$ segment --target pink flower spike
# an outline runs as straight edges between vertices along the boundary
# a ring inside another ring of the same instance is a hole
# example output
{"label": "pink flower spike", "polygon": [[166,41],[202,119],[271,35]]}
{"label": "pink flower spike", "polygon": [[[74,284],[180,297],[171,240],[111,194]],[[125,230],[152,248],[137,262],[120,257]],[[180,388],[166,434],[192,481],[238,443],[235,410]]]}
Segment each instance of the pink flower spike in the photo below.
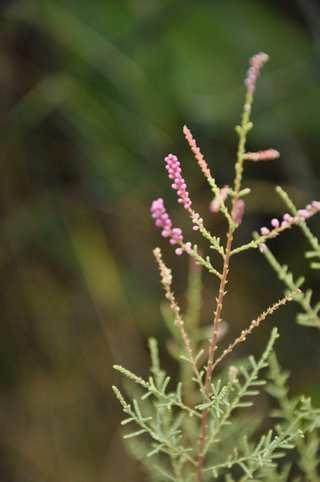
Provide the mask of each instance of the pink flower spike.
{"label": "pink flower spike", "polygon": [[306,208],[298,210],[297,215],[297,217],[301,220],[306,220],[315,214],[320,210],[320,202],[318,201],[312,201],[311,203],[306,206]]}
{"label": "pink flower spike", "polygon": [[247,160],[256,161],[254,162],[263,161],[272,160],[276,159],[280,157],[280,152],[274,149],[268,149],[266,150],[255,152],[249,152],[245,153],[244,158]]}
{"label": "pink flower spike", "polygon": [[154,220],[156,227],[162,228],[161,235],[164,237],[169,239],[170,244],[175,245],[173,244],[178,244],[183,242],[183,238],[182,229],[173,227],[172,222],[167,212],[162,198],[157,198],[159,199],[153,201],[150,209],[152,217]]}
{"label": "pink flower spike", "polygon": [[176,156],[172,154],[168,154],[165,158],[166,168],[168,172],[168,177],[174,181],[171,187],[177,191],[178,199],[179,203],[183,204],[184,208],[188,210],[190,209],[192,203],[189,196],[186,183],[184,179],[181,174],[181,167],[180,162]]}
{"label": "pink flower spike", "polygon": [[155,219],[155,223],[157,227],[161,227],[166,231],[171,232],[172,224],[171,220],[168,215],[165,208],[163,199],[161,198],[157,198],[159,199],[153,201],[150,209],[152,217]]}
{"label": "pink flower spike", "polygon": [[182,242],[183,238],[182,234],[182,230],[179,228],[173,228],[171,232],[171,240],[174,241],[176,242],[174,243]]}
{"label": "pink flower spike", "polygon": [[176,256],[177,255],[179,256],[183,254],[183,249],[182,248],[179,248],[175,249]]}
{"label": "pink flower spike", "polygon": [[261,234],[264,236],[268,235],[270,232],[270,230],[266,227],[262,227],[260,230]]}
{"label": "pink flower spike", "polygon": [[277,218],[273,218],[271,221],[271,223],[272,227],[277,228],[279,227],[280,223],[278,219]]}
{"label": "pink flower spike", "polygon": [[262,52],[260,52],[252,57],[250,60],[250,67],[248,70],[247,75],[245,80],[245,84],[247,88],[249,93],[253,94],[256,86],[256,82],[258,77],[259,77],[260,71],[262,67],[267,61],[269,57],[268,55]]}
{"label": "pink flower spike", "polygon": [[195,140],[189,128],[185,125],[184,124],[183,130],[184,136],[190,147],[198,164],[200,168],[203,173],[207,178],[212,177],[208,165]]}

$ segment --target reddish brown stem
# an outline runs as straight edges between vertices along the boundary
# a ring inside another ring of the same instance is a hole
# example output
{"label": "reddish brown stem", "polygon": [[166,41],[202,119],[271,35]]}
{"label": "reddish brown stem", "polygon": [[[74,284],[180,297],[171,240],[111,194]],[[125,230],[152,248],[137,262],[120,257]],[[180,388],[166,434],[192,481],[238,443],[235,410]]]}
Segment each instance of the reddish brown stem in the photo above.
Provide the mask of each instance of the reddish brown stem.
{"label": "reddish brown stem", "polygon": [[[207,368],[206,367],[205,392],[209,397],[210,393],[210,386],[212,378],[214,365],[214,357],[217,346],[218,336],[218,326],[221,321],[221,317],[223,305],[223,300],[226,293],[226,288],[228,281],[229,265],[233,239],[233,230],[229,227],[225,252],[222,276],[220,283],[216,307],[214,314],[212,335],[209,346]],[[203,469],[205,453],[204,453],[207,431],[209,409],[207,409],[203,412],[200,424],[200,432],[198,442],[199,449],[198,450],[197,477],[198,482],[203,482]]]}

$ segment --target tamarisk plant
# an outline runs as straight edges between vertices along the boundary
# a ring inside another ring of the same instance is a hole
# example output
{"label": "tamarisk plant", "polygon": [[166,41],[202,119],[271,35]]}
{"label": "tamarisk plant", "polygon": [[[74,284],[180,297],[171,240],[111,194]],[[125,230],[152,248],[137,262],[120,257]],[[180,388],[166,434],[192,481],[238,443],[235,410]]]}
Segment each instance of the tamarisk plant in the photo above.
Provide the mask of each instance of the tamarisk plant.
{"label": "tamarisk plant", "polygon": [[[264,227],[252,239],[240,246],[235,245],[236,234],[245,214],[245,198],[251,191],[242,185],[246,162],[260,162],[278,158],[280,154],[274,148],[250,153],[246,148],[247,136],[252,128],[251,113],[256,84],[262,67],[269,58],[265,53],[259,53],[252,57],[245,81],[246,91],[241,123],[236,128],[239,140],[236,158],[234,179],[231,186],[219,186],[189,128],[184,126],[183,133],[201,170],[213,193],[210,209],[213,213],[221,213],[226,221],[225,241],[210,233],[199,213],[194,209],[178,157],[172,154],[165,156],[165,166],[179,202],[190,217],[194,230],[200,233],[220,260],[214,262],[210,256],[204,256],[197,246],[188,240],[180,228],[174,225],[162,198],[155,199],[151,206],[151,214],[162,235],[174,247],[176,255],[189,255],[192,261],[189,281],[187,311],[183,313],[174,294],[172,272],[164,262],[160,248],[154,248],[154,253],[167,303],[163,313],[173,337],[169,352],[180,362],[180,376],[176,386],[160,365],[158,345],[154,338],[149,341],[151,362],[150,375],[146,380],[119,365],[114,366],[129,382],[133,399],[129,402],[117,387],[112,387],[125,415],[122,425],[129,429],[124,436],[132,453],[142,462],[148,472],[150,481],[205,482],[213,480],[237,481],[256,480],[291,480],[291,465],[279,461],[291,449],[300,454],[297,470],[309,477],[301,480],[317,480],[317,432],[320,422],[319,410],[313,408],[309,399],[302,398],[290,399],[286,385],[286,374],[282,373],[274,354],[274,345],[279,335],[277,329],[273,328],[267,346],[259,359],[251,357],[235,366],[221,364],[265,319],[292,300],[300,302],[309,321],[317,317],[319,306],[311,307],[310,294],[300,291],[301,280],[295,281],[286,268],[279,266],[266,244],[284,231],[297,226],[303,230],[312,246],[309,256],[316,259],[320,254],[319,245],[307,227],[306,220],[320,211],[320,203],[315,201],[300,210],[296,209],[283,191],[278,191],[291,210],[291,214],[286,213],[281,221],[272,219],[270,228]],[[260,249],[285,282],[288,289],[284,296],[257,315],[230,345],[221,349],[223,325],[223,309],[227,292],[230,268],[235,256],[249,249]],[[199,325],[199,316],[201,304],[201,277],[200,268],[208,270],[218,281],[218,290],[215,296],[209,338]],[[274,427],[261,434],[262,424],[247,410],[264,387],[278,401],[279,409],[275,414],[280,421]],[[264,371],[269,367],[269,384]],[[303,440],[305,433],[310,437]]]}

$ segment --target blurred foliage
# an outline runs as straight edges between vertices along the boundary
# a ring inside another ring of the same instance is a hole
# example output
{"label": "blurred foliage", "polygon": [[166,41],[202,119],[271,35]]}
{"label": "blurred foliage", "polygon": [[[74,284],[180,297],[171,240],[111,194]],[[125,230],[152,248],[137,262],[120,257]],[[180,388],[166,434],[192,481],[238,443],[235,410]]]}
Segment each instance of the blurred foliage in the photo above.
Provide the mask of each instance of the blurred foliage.
{"label": "blurred foliage", "polygon": [[[0,468],[2,482],[100,481],[141,480],[139,469],[127,457],[118,438],[118,409],[109,389],[114,377],[110,367],[115,360],[139,371],[145,370],[145,337],[152,334],[163,340],[168,337],[159,312],[160,293],[155,269],[151,260],[151,249],[159,240],[147,214],[151,198],[164,194],[177,223],[185,226],[185,215],[177,208],[162,166],[163,155],[173,150],[183,157],[192,195],[204,215],[207,211],[208,193],[180,133],[185,122],[191,126],[220,183],[229,181],[236,139],[233,129],[239,117],[243,91],[242,81],[249,56],[260,50],[270,53],[271,61],[260,84],[254,111],[255,127],[249,148],[275,147],[282,151],[281,161],[249,170],[250,186],[257,188],[248,205],[247,227],[241,234],[244,240],[264,217],[281,209],[270,182],[284,183],[298,203],[319,196],[319,112],[320,90],[319,47],[320,43],[319,8],[314,0],[280,1],[260,0],[97,0],[93,2],[82,0],[9,0],[1,3],[0,85],[2,93],[0,108],[2,134],[0,196],[2,220],[0,246],[2,326],[0,347],[1,405]],[[250,263],[245,255],[234,267],[233,284],[226,313],[230,334],[236,334],[244,323],[280,292],[281,287],[258,254]],[[315,334],[293,324],[294,313],[288,313],[281,326],[281,352],[295,377],[296,388],[311,391],[320,397],[313,375],[320,370],[315,348],[319,345]],[[280,257],[298,270],[303,271],[298,254],[303,238],[290,236],[274,247]],[[247,344],[247,350],[255,352],[267,336],[264,329]],[[208,282],[202,316],[205,322],[212,298],[213,288]],[[179,270],[177,282],[183,292],[186,269],[173,259]],[[212,230],[221,231],[221,219],[210,221]]]}

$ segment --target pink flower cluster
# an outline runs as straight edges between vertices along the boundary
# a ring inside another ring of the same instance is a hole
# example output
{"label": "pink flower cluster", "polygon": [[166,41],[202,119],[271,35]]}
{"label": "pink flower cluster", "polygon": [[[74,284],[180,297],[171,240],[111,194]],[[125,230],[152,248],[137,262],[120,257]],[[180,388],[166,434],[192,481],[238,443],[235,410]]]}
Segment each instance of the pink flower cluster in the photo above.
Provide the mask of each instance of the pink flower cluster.
{"label": "pink flower cluster", "polygon": [[205,177],[210,178],[211,176],[210,170],[207,163],[190,130],[186,125],[184,125],[183,130],[183,131],[185,138],[189,145],[197,161],[200,168],[205,176]]}
{"label": "pink flower cluster", "polygon": [[256,83],[256,82],[262,67],[267,61],[269,57],[268,55],[262,52],[260,52],[252,57],[250,60],[250,67],[247,73],[247,75],[245,81],[245,85],[247,86],[248,90],[252,95],[255,89]]}
{"label": "pink flower cluster", "polygon": [[[320,201],[313,201],[303,209],[298,210],[295,216],[285,213],[281,221],[275,217],[271,221],[271,229],[265,226],[261,227],[260,232],[262,236],[269,238],[273,238],[277,236],[281,232],[286,229],[291,227],[295,224],[308,219],[315,214],[320,211]],[[260,243],[259,247],[261,251],[264,251],[265,247],[264,243]]]}
{"label": "pink flower cluster", "polygon": [[162,229],[161,233],[163,237],[169,238],[169,242],[173,245],[177,244],[181,245],[175,251],[177,255],[182,255],[183,251],[187,251],[191,249],[191,243],[183,243],[183,238],[182,229],[173,227],[172,222],[167,212],[162,198],[157,198],[159,199],[153,201],[150,209],[152,217],[155,221],[156,226]]}
{"label": "pink flower cluster", "polygon": [[181,174],[181,167],[180,162],[176,156],[172,154],[168,154],[165,158],[166,168],[167,169],[169,178],[173,181],[172,188],[176,190],[178,195],[178,202],[182,204],[186,210],[190,209],[192,203],[188,192],[186,183],[184,179]]}
{"label": "pink flower cluster", "polygon": [[279,158],[280,154],[278,150],[272,149],[268,149],[266,150],[255,152],[247,152],[244,156],[246,160],[249,160],[257,162],[260,161],[273,160]]}

